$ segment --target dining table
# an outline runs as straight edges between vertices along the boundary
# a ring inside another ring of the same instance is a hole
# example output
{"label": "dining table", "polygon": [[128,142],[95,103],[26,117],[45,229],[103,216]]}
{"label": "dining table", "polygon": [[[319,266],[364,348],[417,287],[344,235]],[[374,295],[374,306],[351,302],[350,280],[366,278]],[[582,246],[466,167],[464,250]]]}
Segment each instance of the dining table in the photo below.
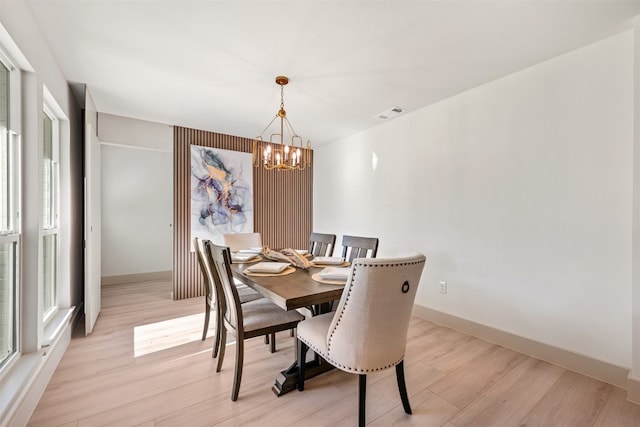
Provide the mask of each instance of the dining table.
{"label": "dining table", "polygon": [[[317,281],[317,275],[323,267],[312,266],[307,269],[297,268],[291,274],[268,276],[247,274],[244,270],[252,265],[250,263],[234,261],[231,266],[234,277],[241,282],[252,288],[284,310],[308,309],[313,316],[330,311],[333,302],[340,299],[345,285],[328,284]],[[272,390],[278,397],[297,388],[298,366],[297,357],[294,357],[295,361],[276,378]],[[330,370],[334,367],[315,354],[313,360],[306,361],[305,368],[305,380]]]}

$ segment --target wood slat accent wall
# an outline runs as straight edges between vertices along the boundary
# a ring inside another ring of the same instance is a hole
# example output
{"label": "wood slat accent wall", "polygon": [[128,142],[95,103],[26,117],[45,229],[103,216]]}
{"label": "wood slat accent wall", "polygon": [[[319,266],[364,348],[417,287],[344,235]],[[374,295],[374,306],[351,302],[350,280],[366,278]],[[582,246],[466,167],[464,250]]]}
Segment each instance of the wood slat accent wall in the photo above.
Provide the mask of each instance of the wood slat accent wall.
{"label": "wood slat accent wall", "polygon": [[[254,201],[254,230],[261,233],[264,244],[272,248],[307,248],[312,227],[313,174],[311,167],[303,171],[281,172],[254,168],[253,173]],[[252,143],[251,139],[174,126],[174,199],[173,294],[174,300],[201,296],[205,293],[203,280],[194,251],[191,253],[190,234],[190,145],[194,145],[246,152],[252,152]]]}

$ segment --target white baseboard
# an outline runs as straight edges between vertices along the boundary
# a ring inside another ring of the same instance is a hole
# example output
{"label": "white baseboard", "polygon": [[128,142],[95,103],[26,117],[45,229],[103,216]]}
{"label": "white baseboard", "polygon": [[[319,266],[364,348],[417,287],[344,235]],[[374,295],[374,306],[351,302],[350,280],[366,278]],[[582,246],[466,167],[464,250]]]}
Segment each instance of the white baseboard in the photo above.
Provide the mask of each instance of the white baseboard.
{"label": "white baseboard", "polygon": [[159,272],[152,272],[131,274],[123,275],[103,276],[101,279],[101,285],[103,286],[107,285],[120,284],[148,281],[165,280],[171,280],[173,271],[161,271]]}
{"label": "white baseboard", "polygon": [[[412,313],[419,317],[502,346],[553,364],[588,376],[627,390],[629,394],[632,381],[629,377],[629,369],[614,365],[566,350],[532,340],[470,321],[423,306],[415,305]],[[636,402],[640,402],[640,381],[633,381],[637,387],[636,401],[628,395],[628,399]]]}

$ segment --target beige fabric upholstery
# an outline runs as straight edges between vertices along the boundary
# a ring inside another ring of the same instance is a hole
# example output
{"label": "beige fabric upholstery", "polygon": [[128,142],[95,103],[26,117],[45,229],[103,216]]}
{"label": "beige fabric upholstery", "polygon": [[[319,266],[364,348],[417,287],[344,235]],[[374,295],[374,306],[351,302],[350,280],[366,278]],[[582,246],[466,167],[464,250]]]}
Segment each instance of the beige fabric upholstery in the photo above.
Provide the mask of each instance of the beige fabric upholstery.
{"label": "beige fabric upholstery", "polygon": [[413,256],[398,258],[358,258],[353,261],[351,272],[337,309],[335,313],[329,313],[305,320],[298,324],[297,333],[299,339],[330,363],[344,371],[360,374],[390,368],[402,361],[404,357],[408,327],[418,285],[426,260],[424,255],[418,254]]}
{"label": "beige fabric upholstery", "polygon": [[256,247],[262,247],[261,233],[230,233],[228,234],[223,234],[222,238],[223,242],[223,246],[227,246],[233,253],[241,249],[246,249]]}
{"label": "beige fabric upholstery", "polygon": [[252,331],[267,328],[281,323],[298,322],[304,318],[295,311],[285,311],[276,306],[275,304],[265,298],[243,304],[242,305],[243,323],[244,333],[246,334]]}

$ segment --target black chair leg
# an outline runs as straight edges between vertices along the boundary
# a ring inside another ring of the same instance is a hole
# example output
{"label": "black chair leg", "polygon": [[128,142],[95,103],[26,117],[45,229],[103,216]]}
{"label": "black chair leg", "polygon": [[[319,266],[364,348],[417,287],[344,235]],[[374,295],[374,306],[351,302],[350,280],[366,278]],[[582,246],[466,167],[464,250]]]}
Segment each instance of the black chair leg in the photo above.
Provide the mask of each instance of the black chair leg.
{"label": "black chair leg", "polygon": [[276,340],[275,333],[272,333],[270,337],[270,351],[271,353],[275,353],[276,349]]}
{"label": "black chair leg", "polygon": [[241,381],[243,368],[244,346],[244,337],[236,336],[236,355],[234,377],[231,399],[232,401],[236,401],[238,397]]}
{"label": "black chair leg", "polygon": [[403,361],[396,365],[396,374],[399,391],[404,410],[408,414],[412,414],[412,411],[410,405],[406,387],[404,374]]}
{"label": "black chair leg", "polygon": [[365,420],[366,398],[366,374],[359,374],[359,418],[358,425],[361,427],[365,427]]}
{"label": "black chair leg", "polygon": [[270,342],[269,338],[269,334],[265,334],[264,337],[264,343],[268,345]]}
{"label": "black chair leg", "polygon": [[210,317],[210,313],[211,309],[209,304],[208,301],[205,301],[205,315],[203,331],[202,337],[202,341],[205,341],[206,339],[207,334],[209,326]]}
{"label": "black chair leg", "polygon": [[[220,315],[219,316],[219,311],[215,311],[215,332],[214,345],[213,356],[214,358],[218,356],[218,353],[221,345],[222,339],[221,339],[222,319]],[[225,340],[226,342],[226,337]]]}
{"label": "black chair leg", "polygon": [[298,356],[297,360],[298,368],[298,381],[297,386],[299,391],[303,391],[304,389],[305,371],[306,355],[308,348],[308,346],[300,340],[298,340],[297,350]]}
{"label": "black chair leg", "polygon": [[[220,372],[221,370],[224,358],[226,346],[226,328],[223,326],[221,326],[221,339],[223,344],[219,346],[218,360],[216,370],[216,372]],[[216,349],[217,348],[214,348],[214,354]]]}

